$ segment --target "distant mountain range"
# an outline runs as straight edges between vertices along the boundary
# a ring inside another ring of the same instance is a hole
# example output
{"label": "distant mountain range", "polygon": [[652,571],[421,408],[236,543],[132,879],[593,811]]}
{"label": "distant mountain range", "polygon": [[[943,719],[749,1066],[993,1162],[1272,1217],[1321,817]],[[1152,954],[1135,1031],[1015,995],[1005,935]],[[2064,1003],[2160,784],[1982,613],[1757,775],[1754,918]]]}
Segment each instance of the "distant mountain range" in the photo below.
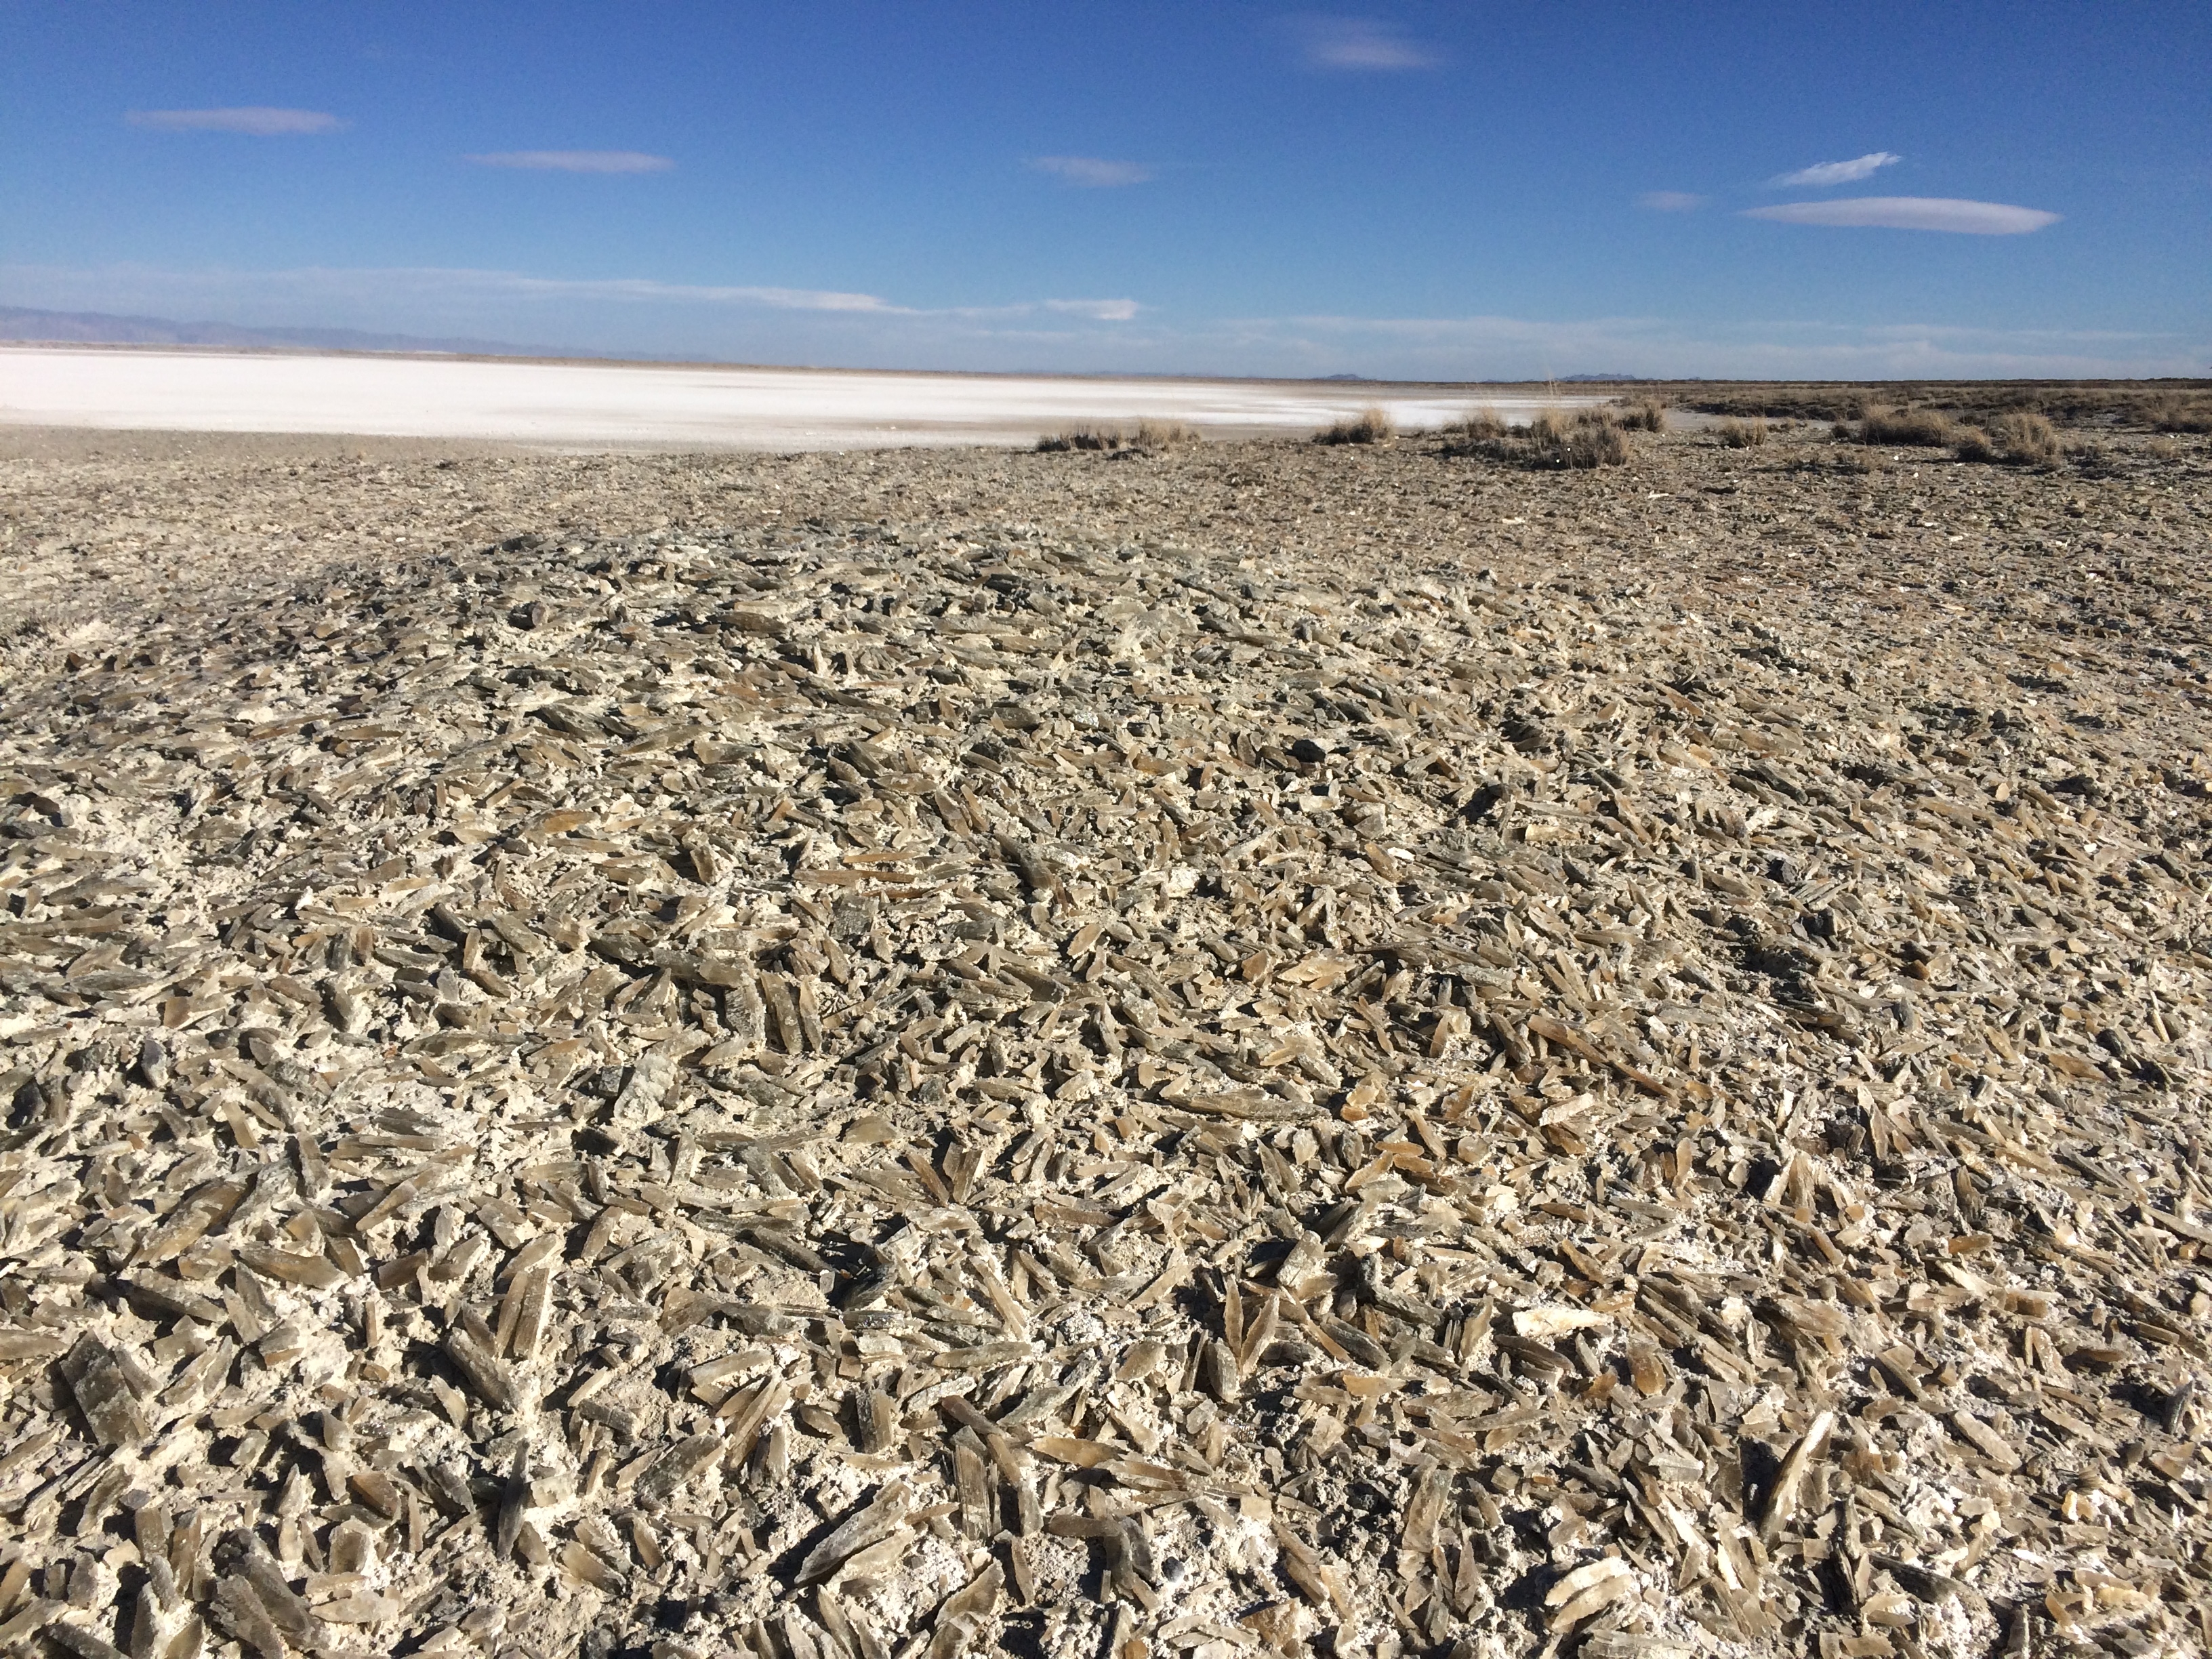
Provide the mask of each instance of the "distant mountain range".
{"label": "distant mountain range", "polygon": [[282,329],[248,328],[218,322],[181,322],[167,319],[0,307],[0,340],[21,342],[196,346],[535,357],[606,357],[618,355],[568,347],[538,347],[465,337],[441,338],[330,328]]}

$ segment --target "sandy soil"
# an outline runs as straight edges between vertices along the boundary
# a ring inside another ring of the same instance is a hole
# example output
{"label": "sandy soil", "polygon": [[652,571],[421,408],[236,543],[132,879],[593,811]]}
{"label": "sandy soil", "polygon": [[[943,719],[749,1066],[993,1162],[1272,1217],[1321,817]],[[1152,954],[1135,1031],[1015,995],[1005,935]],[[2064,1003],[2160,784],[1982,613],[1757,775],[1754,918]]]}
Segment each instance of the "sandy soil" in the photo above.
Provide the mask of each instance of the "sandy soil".
{"label": "sandy soil", "polygon": [[392,440],[0,433],[0,1641],[69,1654],[810,1659],[1347,1659],[2203,1652],[2211,1634],[2206,1387],[2212,1382],[2211,453],[2204,441],[2110,434],[2047,471],[1861,451],[1820,425],[1731,451],[1701,435],[1631,434],[1625,466],[1545,473],[1427,440],[1374,448],[1225,442],[1155,454],[549,455]]}
{"label": "sandy soil", "polygon": [[0,422],[100,428],[374,434],[507,440],[543,445],[807,450],[927,445],[1024,443],[1077,423],[1184,421],[1218,436],[1306,433],[1376,403],[1407,428],[1437,428],[1480,404],[1516,421],[1542,408],[1595,402],[1587,394],[1553,398],[1525,387],[1474,392],[1425,386],[1191,380],[1137,380],[895,374],[137,349],[0,347]]}

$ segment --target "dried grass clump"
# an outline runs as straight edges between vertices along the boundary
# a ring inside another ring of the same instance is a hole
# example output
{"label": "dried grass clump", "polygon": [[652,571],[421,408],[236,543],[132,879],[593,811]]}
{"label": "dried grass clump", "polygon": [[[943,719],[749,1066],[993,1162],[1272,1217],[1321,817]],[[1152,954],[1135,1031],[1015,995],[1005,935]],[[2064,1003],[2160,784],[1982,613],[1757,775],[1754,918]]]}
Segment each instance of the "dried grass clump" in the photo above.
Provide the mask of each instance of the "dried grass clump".
{"label": "dried grass clump", "polygon": [[1583,469],[1625,465],[1630,459],[1630,447],[1622,429],[1608,426],[1579,428],[1568,445],[1565,459],[1568,466]]}
{"label": "dried grass clump", "polygon": [[1132,432],[1119,428],[1080,426],[1039,438],[1035,448],[1039,453],[1086,451],[1113,453],[1143,453],[1189,446],[1203,441],[1199,429],[1187,422],[1142,420]]}
{"label": "dried grass clump", "polygon": [[1133,447],[1147,449],[1166,449],[1194,446],[1203,442],[1203,434],[1198,428],[1188,422],[1146,419],[1139,423],[1133,439]]}
{"label": "dried grass clump", "polygon": [[1978,428],[1956,428],[1952,447],[1954,456],[1960,461],[2044,467],[2057,465],[2062,450],[2056,429],[2044,416],[2021,410],[1999,414],[1986,431]]}
{"label": "dried grass clump", "polygon": [[1482,407],[1471,410],[1459,421],[1447,425],[1441,431],[1445,437],[1475,442],[1495,442],[1507,438],[1511,429],[1492,408]]}
{"label": "dried grass clump", "polygon": [[2154,429],[2163,433],[2212,434],[2212,399],[2187,399],[2170,394],[2150,399],[2146,410]]}
{"label": "dried grass clump", "polygon": [[1570,417],[1553,410],[1541,412],[1527,429],[1525,441],[1528,459],[1537,465],[1581,470],[1626,464],[1631,453],[1626,434],[1607,410],[1586,408]]}
{"label": "dried grass clump", "polygon": [[1656,398],[1647,397],[1632,401],[1625,402],[1613,411],[1617,423],[1625,429],[1659,433],[1666,430],[1666,404]]}
{"label": "dried grass clump", "polygon": [[1714,429],[1717,439],[1723,447],[1738,449],[1762,447],[1767,442],[1769,427],[1764,419],[1755,417],[1748,420],[1728,419],[1717,422]]}
{"label": "dried grass clump", "polygon": [[1991,434],[2004,459],[2014,465],[2046,466],[2057,465],[2062,453],[2057,432],[2050,420],[2040,414],[2021,410],[2000,415],[1991,425]]}
{"label": "dried grass clump", "polygon": [[1124,441],[1118,430],[1077,427],[1038,438],[1036,448],[1038,453],[1062,453],[1078,451],[1113,451],[1121,448]]}
{"label": "dried grass clump", "polygon": [[1878,406],[1868,406],[1856,435],[1862,443],[1900,447],[1945,447],[1958,441],[1953,423],[1939,414],[1925,410],[1899,410]]}
{"label": "dried grass clump", "polygon": [[1378,405],[1370,405],[1355,416],[1340,420],[1315,435],[1313,442],[1327,445],[1373,445],[1387,441],[1395,435],[1395,423],[1388,412]]}
{"label": "dried grass clump", "polygon": [[1626,464],[1631,453],[1620,410],[1590,407],[1571,413],[1556,410],[1541,410],[1528,424],[1509,427],[1491,410],[1479,410],[1442,430],[1447,441],[1446,453],[1481,456],[1527,466],[1547,469],[1585,469]]}

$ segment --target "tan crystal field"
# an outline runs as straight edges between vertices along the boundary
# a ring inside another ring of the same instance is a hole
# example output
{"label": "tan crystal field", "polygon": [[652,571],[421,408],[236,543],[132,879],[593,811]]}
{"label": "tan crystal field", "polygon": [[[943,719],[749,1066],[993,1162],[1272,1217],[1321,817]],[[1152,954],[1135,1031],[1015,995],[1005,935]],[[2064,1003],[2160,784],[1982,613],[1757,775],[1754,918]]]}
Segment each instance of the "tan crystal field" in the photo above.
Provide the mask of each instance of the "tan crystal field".
{"label": "tan crystal field", "polygon": [[1626,465],[1547,471],[1498,438],[799,455],[555,455],[408,441],[9,432],[0,466],[0,1647],[73,1655],[751,1656],[751,1659],[1194,1659],[2200,1652],[2208,1642],[2209,1146],[2212,457],[2201,434],[2066,428],[2027,465],[1853,444],[1784,417],[1752,440],[1690,428],[1618,433]]}

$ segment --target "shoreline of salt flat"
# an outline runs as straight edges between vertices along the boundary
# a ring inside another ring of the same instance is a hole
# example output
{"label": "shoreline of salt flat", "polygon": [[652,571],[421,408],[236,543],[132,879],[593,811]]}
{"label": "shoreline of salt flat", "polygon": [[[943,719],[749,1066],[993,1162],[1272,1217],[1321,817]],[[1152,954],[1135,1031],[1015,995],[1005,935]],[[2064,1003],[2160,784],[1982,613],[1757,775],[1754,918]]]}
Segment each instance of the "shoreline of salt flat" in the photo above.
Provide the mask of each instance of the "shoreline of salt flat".
{"label": "shoreline of salt flat", "polygon": [[1489,389],[1401,383],[1347,383],[958,374],[132,349],[0,345],[0,424],[100,429],[302,434],[501,441],[549,447],[699,447],[787,451],[1024,443],[1074,425],[1177,420],[1214,437],[1254,437],[1307,432],[1377,404],[1402,428],[1437,428],[1480,407],[1509,420],[1605,401],[1607,393],[1485,395]]}

